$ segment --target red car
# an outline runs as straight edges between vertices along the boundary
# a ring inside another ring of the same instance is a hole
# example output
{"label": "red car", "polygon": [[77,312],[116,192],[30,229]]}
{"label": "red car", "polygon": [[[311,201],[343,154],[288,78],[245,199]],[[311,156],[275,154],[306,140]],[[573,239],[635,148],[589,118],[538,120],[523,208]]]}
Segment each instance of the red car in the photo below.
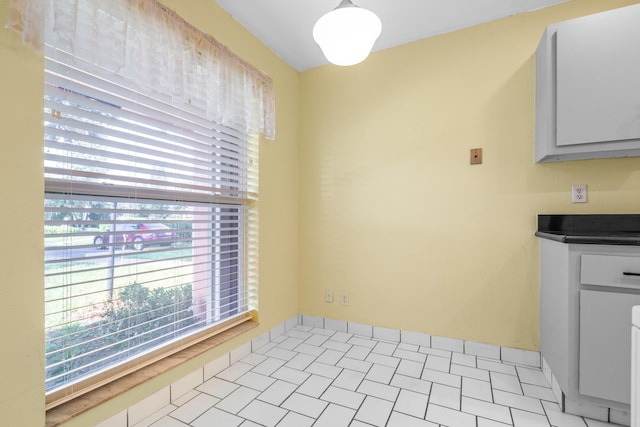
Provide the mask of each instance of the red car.
{"label": "red car", "polygon": [[121,244],[128,246],[132,246],[135,250],[143,250],[145,246],[156,245],[167,246],[171,245],[174,240],[178,235],[165,225],[157,223],[153,223],[143,224],[139,223],[137,224],[117,224],[115,228],[116,230],[115,239],[110,238],[114,235],[108,234],[99,235],[94,238],[93,244],[99,249],[106,249],[108,244],[114,241],[116,245]]}

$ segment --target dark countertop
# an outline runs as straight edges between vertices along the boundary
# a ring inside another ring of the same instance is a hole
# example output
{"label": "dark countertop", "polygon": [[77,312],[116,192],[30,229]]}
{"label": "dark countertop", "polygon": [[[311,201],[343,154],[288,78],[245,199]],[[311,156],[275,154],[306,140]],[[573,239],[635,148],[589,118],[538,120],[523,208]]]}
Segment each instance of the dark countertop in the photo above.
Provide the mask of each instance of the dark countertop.
{"label": "dark countertop", "polygon": [[629,245],[635,245],[640,246],[640,214],[591,214],[589,215],[538,215],[538,229],[535,235],[539,237],[565,243],[586,244]]}

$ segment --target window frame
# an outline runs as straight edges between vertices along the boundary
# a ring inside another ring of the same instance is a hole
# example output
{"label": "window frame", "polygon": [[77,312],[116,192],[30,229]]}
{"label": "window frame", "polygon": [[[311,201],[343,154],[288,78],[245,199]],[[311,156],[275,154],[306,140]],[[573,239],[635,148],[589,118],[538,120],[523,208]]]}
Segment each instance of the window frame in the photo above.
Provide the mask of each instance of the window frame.
{"label": "window frame", "polygon": [[[67,387],[54,390],[46,394],[46,405],[49,410],[109,383],[116,381],[124,376],[128,376],[152,364],[161,363],[175,353],[187,351],[198,343],[219,342],[218,336],[227,330],[244,330],[250,325],[242,325],[246,322],[254,323],[257,319],[257,300],[256,296],[257,276],[257,151],[258,136],[244,134],[255,146],[254,153],[248,159],[255,174],[255,182],[248,191],[240,191],[222,186],[216,187],[213,195],[199,193],[200,187],[195,192],[165,191],[161,198],[163,191],[157,187],[141,185],[134,189],[139,200],[192,201],[202,202],[205,198],[209,203],[223,205],[232,205],[245,210],[248,220],[245,224],[243,248],[246,259],[245,267],[232,273],[239,274],[238,280],[248,280],[244,284],[246,306],[238,316],[213,326],[189,337],[188,342],[180,342],[170,347],[152,351],[147,354],[144,360],[132,367],[127,367],[116,372],[104,372],[71,384]],[[80,179],[75,178],[70,180],[47,176],[53,169],[45,167],[45,194],[57,195],[74,194],[78,196],[85,196],[115,198],[125,197],[132,191],[131,187],[116,185],[102,188],[94,182],[84,182],[85,179],[101,179],[103,174],[86,171],[79,173]],[[61,112],[45,108],[45,120],[57,120]],[[221,269],[229,267],[224,264],[226,260],[222,258],[213,261]],[[243,133],[214,124],[217,129],[224,129],[228,132]],[[219,242],[226,238],[220,235]],[[101,194],[96,189],[104,190]],[[249,247],[253,248],[249,254]]]}

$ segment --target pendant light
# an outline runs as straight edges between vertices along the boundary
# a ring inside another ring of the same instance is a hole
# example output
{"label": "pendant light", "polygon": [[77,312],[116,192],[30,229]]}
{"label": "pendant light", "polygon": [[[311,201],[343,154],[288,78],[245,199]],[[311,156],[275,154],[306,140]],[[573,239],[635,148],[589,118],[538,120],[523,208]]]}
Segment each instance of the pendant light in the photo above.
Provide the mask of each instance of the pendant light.
{"label": "pendant light", "polygon": [[316,23],[313,29],[313,36],[328,61],[336,65],[345,66],[355,65],[366,59],[381,32],[382,25],[379,17],[369,10],[358,7],[349,0],[342,0],[336,8],[322,16]]}

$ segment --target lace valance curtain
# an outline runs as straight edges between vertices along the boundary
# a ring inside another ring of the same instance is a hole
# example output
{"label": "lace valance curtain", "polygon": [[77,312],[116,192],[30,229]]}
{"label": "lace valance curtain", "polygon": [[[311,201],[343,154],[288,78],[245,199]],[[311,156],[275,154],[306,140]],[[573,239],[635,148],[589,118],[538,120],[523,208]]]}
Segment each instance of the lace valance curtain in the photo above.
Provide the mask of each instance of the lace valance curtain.
{"label": "lace valance curtain", "polygon": [[267,139],[275,139],[275,104],[271,78],[243,60],[213,38],[192,26],[174,12],[154,0],[9,0],[8,27],[21,33],[25,43],[39,49],[51,38],[67,46],[74,56],[125,77],[146,90],[158,91],[171,97],[174,103],[199,105],[205,111],[209,120],[227,126],[238,127],[248,133],[263,133]]}

